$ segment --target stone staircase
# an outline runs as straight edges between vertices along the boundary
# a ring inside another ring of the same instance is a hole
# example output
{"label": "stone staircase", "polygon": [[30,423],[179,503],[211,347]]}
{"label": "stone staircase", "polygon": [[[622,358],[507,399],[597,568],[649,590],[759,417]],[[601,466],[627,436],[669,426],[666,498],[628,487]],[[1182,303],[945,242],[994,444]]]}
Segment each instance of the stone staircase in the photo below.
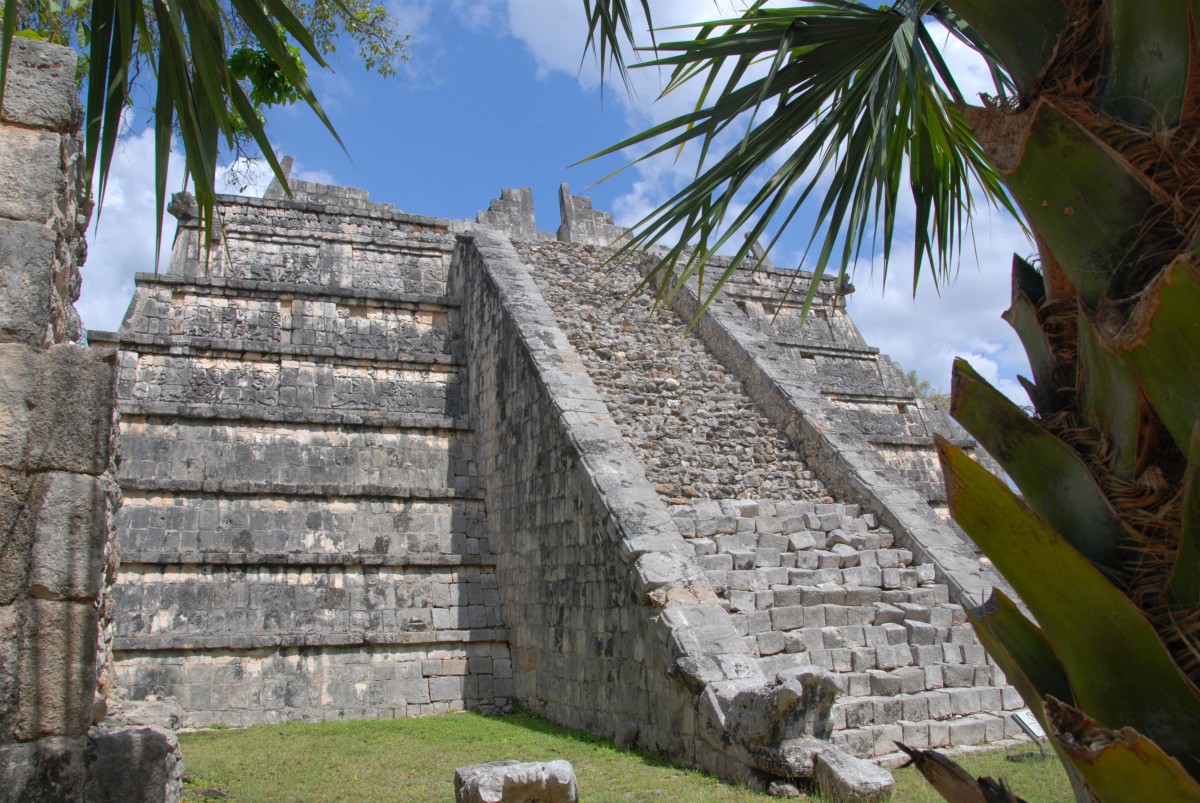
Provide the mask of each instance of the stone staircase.
{"label": "stone staircase", "polygon": [[572,344],[584,360],[594,383],[607,394],[609,411],[645,467],[647,477],[669,504],[700,498],[716,499],[754,496],[777,499],[827,499],[823,487],[777,429],[769,423],[742,389],[741,382],[711,357],[697,338],[686,337],[687,327],[667,309],[653,310],[652,298],[629,298],[637,283],[631,273],[606,276],[599,248],[523,241],[516,245]]}
{"label": "stone staircase", "polygon": [[673,516],[737,626],[768,675],[796,665],[814,665],[836,672],[842,697],[833,705],[834,741],[859,756],[883,755],[895,751],[894,740],[921,747],[963,747],[1021,735],[1019,726],[1003,713],[1025,706],[977,641],[961,606],[950,602],[948,588],[936,581],[931,564],[915,564],[910,551],[895,547],[892,535],[870,514],[860,515],[856,505],[760,500],[705,500],[676,508]]}
{"label": "stone staircase", "polygon": [[205,259],[196,222],[182,206],[180,230],[167,273],[137,276],[137,292],[119,334],[91,333],[92,342],[118,346],[122,457],[119,477],[126,504],[117,518],[122,565],[115,591],[117,678],[135,699],[162,692],[178,697],[188,725],[238,725],[297,719],[376,718],[503,706],[511,693],[512,675],[480,487],[475,479],[474,434],[460,398],[464,359],[457,341],[458,304],[446,294],[445,278],[453,241],[447,222],[410,216],[368,201],[364,192],[299,182],[295,199],[222,199],[220,241]]}
{"label": "stone staircase", "polygon": [[1004,713],[1024,705],[987,657],[946,585],[937,581],[933,564],[919,564],[871,514],[835,500],[783,435],[767,421],[743,390],[741,380],[710,356],[698,337],[686,336],[687,324],[646,294],[630,298],[640,279],[629,267],[609,274],[600,248],[531,242],[515,244],[593,380],[605,395],[607,406],[716,591],[767,677],[793,666],[814,665],[836,672],[841,696],[834,708],[834,741],[859,756],[880,756],[895,752],[894,740],[921,747],[961,747],[1020,735],[1019,725]]}

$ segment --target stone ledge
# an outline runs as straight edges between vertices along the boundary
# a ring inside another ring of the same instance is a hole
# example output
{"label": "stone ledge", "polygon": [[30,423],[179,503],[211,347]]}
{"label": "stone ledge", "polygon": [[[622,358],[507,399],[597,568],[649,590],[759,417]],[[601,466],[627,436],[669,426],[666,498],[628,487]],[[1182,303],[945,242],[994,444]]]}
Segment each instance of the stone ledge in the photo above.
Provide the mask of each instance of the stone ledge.
{"label": "stone ledge", "polygon": [[507,628],[445,630],[324,633],[252,633],[205,635],[158,635],[135,637],[127,636],[114,638],[114,652],[182,651],[187,652],[227,649],[254,649],[263,648],[412,645],[481,642],[508,642],[509,632]]}
{"label": "stone ledge", "polygon": [[[739,296],[748,296],[751,291],[765,292],[759,276],[772,280],[776,279],[790,283],[794,281],[808,283],[812,282],[812,273],[779,267],[756,267],[752,269],[739,267],[740,272],[735,274],[728,286],[730,293]],[[836,277],[825,273],[819,280],[819,287],[829,287],[831,295],[836,288],[838,281]],[[731,256],[718,256],[709,261],[713,266],[726,267],[731,263]]]}
{"label": "stone ledge", "polygon": [[[874,446],[898,446],[927,447],[932,448],[934,444],[934,438],[927,436],[908,436],[867,434],[866,437],[869,443]],[[960,439],[946,439],[951,443],[959,448],[968,449],[975,448],[978,444],[972,439]]]}
{"label": "stone ledge", "polygon": [[495,555],[476,555],[420,553],[414,554],[328,553],[260,553],[223,551],[217,552],[141,551],[122,549],[121,558],[122,570],[138,565],[162,566],[168,565],[289,566],[353,566],[434,568],[449,567],[495,567],[497,560]]}
{"label": "stone ledge", "polygon": [[[170,289],[175,292],[190,291],[199,296],[213,298],[264,300],[275,300],[282,296],[290,300],[301,300],[322,302],[335,301],[360,306],[364,305],[391,310],[424,310],[443,311],[460,308],[458,300],[448,295],[413,292],[401,292],[367,289],[358,290],[320,285],[274,282],[265,280],[217,277],[186,276],[168,273],[136,272],[134,276],[136,286],[150,288],[161,287]],[[112,332],[100,332],[106,335],[117,335]]]}
{"label": "stone ledge", "polygon": [[356,289],[331,286],[216,277],[188,277],[175,274],[143,272],[137,272],[134,277],[136,285],[163,285],[208,291],[212,294],[239,296],[249,294],[266,296],[284,294],[294,297],[328,300],[346,299],[360,304],[363,300],[385,302],[402,306],[423,306],[439,308],[458,308],[459,302],[449,295],[395,292],[367,289]]}
{"label": "stone ledge", "polygon": [[328,412],[321,414],[313,410],[257,408],[253,413],[206,404],[138,401],[132,402],[120,402],[119,411],[124,418],[139,416],[160,416],[174,418],[254,423],[309,425],[334,425],[342,427],[384,427],[400,429],[474,431],[467,418],[418,414],[377,413],[367,412],[343,413]]}
{"label": "stone ledge", "polygon": [[453,220],[410,214],[397,210],[389,204],[371,201],[369,207],[345,206],[307,201],[297,201],[285,197],[265,199],[234,195],[218,194],[216,198],[218,204],[225,206],[233,206],[237,205],[263,209],[295,209],[304,211],[327,212],[332,215],[365,218],[395,222],[408,223],[418,226],[443,229],[449,234]]}
{"label": "stone ledge", "polygon": [[417,354],[405,349],[403,359],[397,359],[395,350],[346,348],[342,347],[314,346],[176,335],[123,335],[107,332],[89,332],[89,344],[96,346],[103,345],[138,351],[139,355],[156,354],[168,354],[172,356],[207,356],[211,354],[243,355],[257,355],[271,357],[319,357],[322,367],[336,365],[335,360],[372,362],[398,369],[428,368],[434,366],[449,368],[461,368],[465,365],[450,355],[442,353]]}
{"label": "stone ledge", "polygon": [[875,347],[854,348],[834,347],[815,344],[798,336],[778,334],[773,334],[769,337],[771,342],[786,349],[804,350],[815,355],[838,357],[868,361],[876,361],[881,351]]}
{"label": "stone ledge", "polygon": [[266,495],[292,497],[364,498],[378,498],[396,501],[407,499],[457,499],[480,500],[484,498],[481,493],[458,491],[449,487],[425,488],[368,485],[350,486],[339,483],[300,485],[265,482],[225,482],[219,478],[206,480],[151,481],[121,478],[122,490],[153,491],[172,493],[214,493],[237,496],[257,496]]}
{"label": "stone ledge", "polygon": [[875,404],[903,404],[915,408],[919,400],[913,395],[903,395],[891,392],[876,392],[833,386],[823,386],[818,388],[818,392],[835,402]]}

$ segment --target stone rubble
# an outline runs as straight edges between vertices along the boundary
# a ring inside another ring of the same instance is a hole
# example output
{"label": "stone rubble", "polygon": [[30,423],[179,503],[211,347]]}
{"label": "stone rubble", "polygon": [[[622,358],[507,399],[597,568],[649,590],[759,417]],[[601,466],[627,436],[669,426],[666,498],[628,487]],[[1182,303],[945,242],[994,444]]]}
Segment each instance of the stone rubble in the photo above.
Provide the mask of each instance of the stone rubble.
{"label": "stone rubble", "polygon": [[557,760],[543,763],[505,760],[458,768],[455,773],[455,803],[579,803],[579,792],[573,767],[567,760]]}

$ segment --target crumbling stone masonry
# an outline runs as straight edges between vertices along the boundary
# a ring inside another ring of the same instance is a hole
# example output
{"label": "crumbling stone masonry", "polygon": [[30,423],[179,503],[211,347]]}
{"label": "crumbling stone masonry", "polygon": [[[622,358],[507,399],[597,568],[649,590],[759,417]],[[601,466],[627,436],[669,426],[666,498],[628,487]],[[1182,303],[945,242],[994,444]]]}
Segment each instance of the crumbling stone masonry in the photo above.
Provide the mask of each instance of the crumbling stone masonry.
{"label": "crumbling stone masonry", "polygon": [[445,291],[453,239],[446,221],[407,215],[367,201],[365,192],[294,182],[295,200],[229,198],[221,204],[221,240],[207,259],[201,255],[199,222],[183,197],[174,204],[180,231],[165,275],[138,274],[135,298],[118,336],[92,332],[91,340],[121,346],[118,386],[122,418],[122,575],[117,588],[117,653],[120,679],[137,698],[160,690],[179,697],[188,724],[247,724],[296,719],[381,718],[503,706],[511,696],[512,671],[473,451],[472,424],[461,402],[464,354],[459,341],[459,303]]}
{"label": "crumbling stone masonry", "polygon": [[[817,755],[834,747],[864,758],[891,753],[894,738],[924,747],[980,744],[1017,733],[1004,712],[1022,704],[975,640],[957,600],[977,600],[998,580],[936,510],[938,489],[921,454],[939,417],[897,384],[898,369],[861,340],[831,282],[819,286],[814,314],[802,328],[783,292],[783,271],[739,278],[683,340],[695,303],[695,288],[657,312],[641,297],[616,312],[639,279],[636,265],[602,285],[601,243],[620,233],[609,217],[563,188],[559,238],[537,230],[529,191],[506,191],[471,223],[417,217],[371,201],[361,191],[297,182],[292,200],[273,187],[264,199],[222,198],[220,242],[206,254],[186,199],[173,205],[181,224],[165,275],[142,274],[120,333],[91,336],[120,348],[122,580],[117,587],[117,676],[136,695],[164,692],[179,697],[189,724],[396,716],[520,703],[551,718],[764,787],[778,778],[813,776]],[[783,327],[763,326],[778,311]]]}
{"label": "crumbling stone masonry", "polygon": [[18,38],[14,42],[0,125],[0,267],[4,268],[0,300],[0,598],[0,801],[177,801],[181,771],[174,733],[105,715],[120,702],[111,674],[112,598],[108,590],[116,571],[116,538],[109,518],[121,500],[113,468],[115,354],[79,345],[81,325],[73,305],[78,296],[90,205],[84,198],[74,51]]}

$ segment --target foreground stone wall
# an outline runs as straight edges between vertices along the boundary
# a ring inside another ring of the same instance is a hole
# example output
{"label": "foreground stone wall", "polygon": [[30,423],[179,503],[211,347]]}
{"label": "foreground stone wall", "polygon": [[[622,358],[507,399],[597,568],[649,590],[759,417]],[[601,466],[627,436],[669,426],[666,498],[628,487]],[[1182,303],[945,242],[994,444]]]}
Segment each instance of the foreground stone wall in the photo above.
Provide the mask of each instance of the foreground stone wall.
{"label": "foreground stone wall", "polygon": [[163,693],[179,698],[188,725],[403,716],[503,706],[510,695],[512,674],[475,464],[473,432],[461,404],[462,353],[456,338],[458,306],[445,292],[450,243],[448,222],[408,215],[369,200],[364,191],[294,181],[292,200],[273,187],[266,199],[221,198],[219,242],[205,255],[191,200],[180,196],[171,206],[181,220],[168,271],[161,277],[138,274],[136,295],[119,333],[92,333],[92,340],[120,347],[121,483],[127,504],[117,520],[123,561],[115,625],[118,675],[136,699]]}
{"label": "foreground stone wall", "polygon": [[[669,628],[657,623],[648,595],[656,591],[661,606],[671,588],[657,589],[640,567],[659,559],[669,562],[679,537],[645,481],[634,457],[625,451],[588,378],[577,363],[508,242],[487,232],[461,242],[454,263],[454,283],[463,298],[466,348],[473,354],[469,381],[471,410],[478,422],[479,466],[486,493],[489,534],[498,557],[497,571],[505,613],[510,622],[516,699],[555,721],[612,736],[632,727],[640,745],[696,762],[694,708],[686,692],[666,675],[674,660]],[[698,602],[713,599],[697,567],[692,566],[691,587],[676,590]],[[745,652],[742,641],[727,622],[723,632],[711,634],[724,642],[722,652]]]}
{"label": "foreground stone wall", "polygon": [[15,39],[0,125],[0,263],[5,277],[0,302],[0,521],[0,800],[178,800],[180,772],[178,746],[171,732],[102,722],[119,695],[111,679],[112,601],[108,590],[116,571],[116,544],[109,517],[121,500],[113,475],[114,353],[76,344],[82,330],[73,304],[78,298],[90,205],[85,199],[74,54],[70,49]]}

